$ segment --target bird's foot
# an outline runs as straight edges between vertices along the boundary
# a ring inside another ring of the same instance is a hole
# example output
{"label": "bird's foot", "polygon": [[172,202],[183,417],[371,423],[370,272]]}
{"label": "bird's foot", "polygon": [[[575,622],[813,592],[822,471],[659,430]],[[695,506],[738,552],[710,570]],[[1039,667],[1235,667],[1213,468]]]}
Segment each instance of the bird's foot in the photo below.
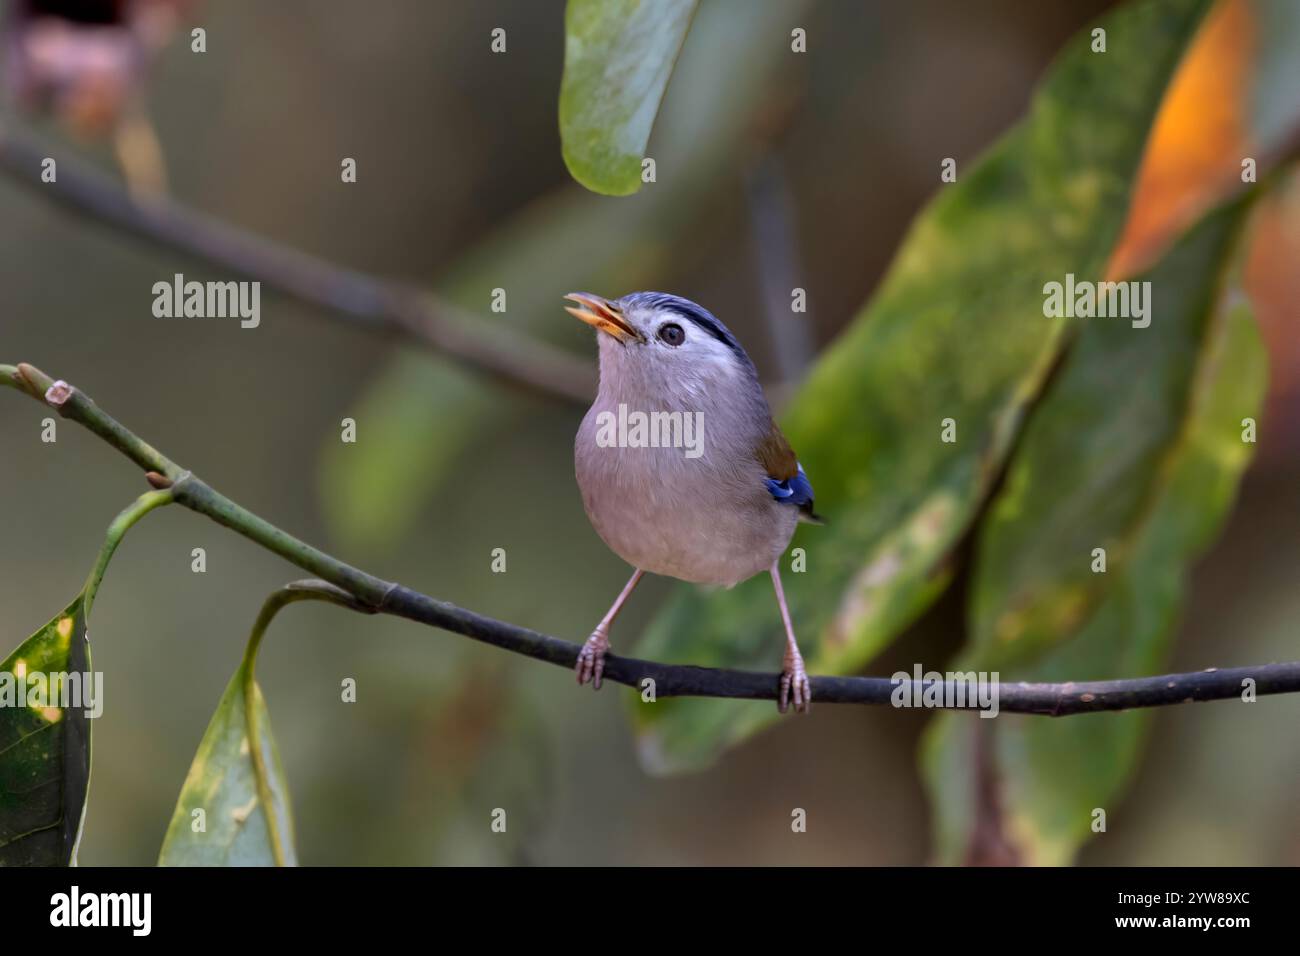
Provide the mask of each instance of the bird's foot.
{"label": "bird's foot", "polygon": [[806,713],[811,707],[811,695],[810,684],[801,655],[797,651],[793,654],[787,653],[779,686],[778,707],[779,712],[784,713],[788,711],[792,698],[796,713]]}
{"label": "bird's foot", "polygon": [[594,690],[599,690],[602,682],[605,656],[610,644],[606,631],[598,627],[584,644],[576,662],[575,670],[577,682],[581,685],[591,681]]}

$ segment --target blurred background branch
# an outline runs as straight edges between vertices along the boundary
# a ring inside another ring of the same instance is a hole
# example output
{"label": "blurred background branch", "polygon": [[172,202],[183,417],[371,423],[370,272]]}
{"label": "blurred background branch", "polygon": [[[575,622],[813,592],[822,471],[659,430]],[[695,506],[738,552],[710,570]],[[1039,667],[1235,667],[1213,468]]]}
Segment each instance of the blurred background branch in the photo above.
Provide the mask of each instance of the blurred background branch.
{"label": "blurred background branch", "polygon": [[160,195],[131,194],[109,176],[66,156],[56,158],[57,182],[42,182],[42,161],[53,156],[50,148],[29,135],[0,124],[0,171],[74,212],[138,238],[157,243],[256,280],[321,309],[339,321],[370,331],[407,338],[508,384],[566,402],[585,403],[596,391],[592,365],[560,349],[513,330],[492,330],[445,301],[417,287],[338,266],[288,246],[219,221]]}

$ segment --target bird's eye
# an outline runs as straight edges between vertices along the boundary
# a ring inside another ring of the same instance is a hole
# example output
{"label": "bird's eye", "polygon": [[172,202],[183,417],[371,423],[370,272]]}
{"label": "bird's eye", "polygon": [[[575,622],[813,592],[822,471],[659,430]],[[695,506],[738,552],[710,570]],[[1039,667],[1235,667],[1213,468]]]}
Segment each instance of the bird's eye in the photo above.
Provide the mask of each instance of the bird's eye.
{"label": "bird's eye", "polygon": [[677,347],[684,343],[685,335],[683,328],[679,325],[675,323],[667,323],[659,328],[658,333],[658,338],[666,344],[672,347]]}

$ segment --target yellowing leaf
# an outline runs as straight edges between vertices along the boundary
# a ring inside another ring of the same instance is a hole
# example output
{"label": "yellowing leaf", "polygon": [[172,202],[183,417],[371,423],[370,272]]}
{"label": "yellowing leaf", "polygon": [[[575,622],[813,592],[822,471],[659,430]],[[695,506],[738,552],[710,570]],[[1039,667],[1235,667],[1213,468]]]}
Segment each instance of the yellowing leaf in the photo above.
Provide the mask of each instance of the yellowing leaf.
{"label": "yellowing leaf", "polygon": [[[48,866],[74,864],[82,830],[90,773],[91,725],[85,714],[94,699],[86,693],[86,675],[90,673],[90,653],[85,631],[82,596],[23,643],[0,664],[0,866]],[[61,693],[55,701],[52,679],[61,681],[75,673],[80,695],[67,685],[69,707],[50,706],[65,701]]]}

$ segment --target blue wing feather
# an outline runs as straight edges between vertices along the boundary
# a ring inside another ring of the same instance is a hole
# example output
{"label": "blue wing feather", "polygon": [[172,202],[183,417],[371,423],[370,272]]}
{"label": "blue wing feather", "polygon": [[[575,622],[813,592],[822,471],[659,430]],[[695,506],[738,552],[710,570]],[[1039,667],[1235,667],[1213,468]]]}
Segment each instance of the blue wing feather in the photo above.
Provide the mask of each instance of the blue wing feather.
{"label": "blue wing feather", "polygon": [[772,496],[781,503],[798,507],[802,517],[814,522],[822,521],[814,512],[814,490],[801,465],[799,465],[794,476],[785,480],[770,478],[765,479],[765,483]]}

